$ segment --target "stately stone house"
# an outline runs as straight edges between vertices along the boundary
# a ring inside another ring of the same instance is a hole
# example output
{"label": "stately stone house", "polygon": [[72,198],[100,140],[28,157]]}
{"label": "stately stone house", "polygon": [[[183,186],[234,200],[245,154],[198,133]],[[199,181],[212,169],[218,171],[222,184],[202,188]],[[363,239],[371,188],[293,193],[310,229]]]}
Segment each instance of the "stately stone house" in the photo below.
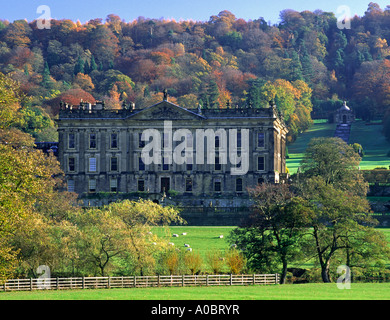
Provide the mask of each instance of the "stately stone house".
{"label": "stately stone house", "polygon": [[78,106],[61,105],[58,122],[59,142],[59,160],[66,176],[68,189],[81,195],[106,194],[143,194],[156,201],[163,195],[185,195],[189,199],[197,199],[235,197],[247,194],[247,189],[265,181],[278,183],[281,175],[286,173],[285,151],[287,130],[274,104],[264,108],[187,109],[171,103],[165,95],[164,100],[147,108],[137,109],[134,105],[124,106],[119,110],[107,110],[102,102],[98,102],[94,105],[82,103]]}

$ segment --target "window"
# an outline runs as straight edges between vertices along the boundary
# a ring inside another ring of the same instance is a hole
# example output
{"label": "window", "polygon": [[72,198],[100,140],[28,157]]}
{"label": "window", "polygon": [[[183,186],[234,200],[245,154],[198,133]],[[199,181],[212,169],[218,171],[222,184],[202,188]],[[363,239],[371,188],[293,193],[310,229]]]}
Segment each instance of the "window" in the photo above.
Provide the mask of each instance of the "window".
{"label": "window", "polygon": [[142,140],[142,133],[139,133],[139,135],[138,144],[139,148],[144,148],[146,144],[146,142]]}
{"label": "window", "polygon": [[68,160],[68,171],[70,172],[74,172],[75,170],[75,158],[73,157],[69,157]]}
{"label": "window", "polygon": [[67,182],[67,191],[70,192],[75,192],[75,181],[73,179],[69,179]]}
{"label": "window", "polygon": [[96,180],[94,179],[90,179],[89,182],[89,192],[92,193],[96,192]]}
{"label": "window", "polygon": [[163,133],[163,148],[168,148],[169,146],[169,134],[167,133]]}
{"label": "window", "polygon": [[111,133],[111,137],[110,144],[111,149],[117,149],[118,147],[118,134],[116,133]]}
{"label": "window", "polygon": [[222,188],[221,183],[221,179],[215,179],[214,184],[214,191],[217,192],[221,192]]}
{"label": "window", "polygon": [[242,192],[243,190],[243,179],[241,178],[237,178],[236,181],[236,192]]}
{"label": "window", "polygon": [[116,157],[111,157],[110,166],[110,170],[113,171],[118,171],[118,158]]}
{"label": "window", "polygon": [[192,180],[191,178],[187,178],[185,182],[185,191],[188,192],[192,192]]}
{"label": "window", "polygon": [[73,133],[69,133],[68,136],[68,148],[70,149],[74,149],[75,147],[75,134]]}
{"label": "window", "polygon": [[145,181],[143,180],[138,180],[137,186],[137,190],[140,192],[144,192],[145,190]]}
{"label": "window", "polygon": [[258,134],[257,147],[262,148],[264,148],[265,144],[265,136],[263,132],[259,133]]}
{"label": "window", "polygon": [[220,159],[217,155],[217,157],[215,157],[215,162],[214,167],[216,171],[218,171],[222,170],[222,165],[220,163]]}
{"label": "window", "polygon": [[168,161],[168,159],[164,157],[162,158],[163,162],[162,165],[162,169],[165,171],[169,170],[169,164],[167,163]]}
{"label": "window", "polygon": [[118,186],[118,182],[116,178],[111,178],[110,181],[110,192],[117,192]]}
{"label": "window", "polygon": [[91,133],[89,136],[89,148],[92,149],[96,149],[97,145],[97,137],[95,133]]}
{"label": "window", "polygon": [[145,165],[142,159],[142,157],[139,157],[139,171],[145,171]]}
{"label": "window", "polygon": [[220,137],[219,136],[215,136],[215,149],[219,149],[220,145]]}
{"label": "window", "polygon": [[193,146],[193,137],[192,133],[187,133],[186,136],[186,147],[188,148],[192,148]]}
{"label": "window", "polygon": [[260,171],[264,171],[265,169],[265,160],[264,156],[259,156],[257,159],[257,170]]}
{"label": "window", "polygon": [[193,169],[193,158],[191,157],[187,157],[186,160],[186,170],[188,171],[192,171]]}
{"label": "window", "polygon": [[97,170],[96,159],[95,157],[91,157],[90,159],[89,157],[89,172],[96,172]]}
{"label": "window", "polygon": [[241,130],[238,130],[237,133],[237,148],[240,149],[242,144],[241,134]]}

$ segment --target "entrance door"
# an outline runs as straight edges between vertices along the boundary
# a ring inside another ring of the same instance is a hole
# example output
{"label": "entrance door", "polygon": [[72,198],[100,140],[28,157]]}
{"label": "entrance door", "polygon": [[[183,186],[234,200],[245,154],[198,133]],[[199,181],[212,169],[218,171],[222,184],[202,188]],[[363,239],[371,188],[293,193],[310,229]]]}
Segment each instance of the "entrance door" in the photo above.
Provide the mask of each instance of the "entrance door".
{"label": "entrance door", "polygon": [[347,116],[345,115],[343,115],[342,119],[343,117],[343,124],[347,124]]}
{"label": "entrance door", "polygon": [[161,193],[165,192],[166,194],[170,189],[170,178],[168,177],[162,177],[161,180]]}

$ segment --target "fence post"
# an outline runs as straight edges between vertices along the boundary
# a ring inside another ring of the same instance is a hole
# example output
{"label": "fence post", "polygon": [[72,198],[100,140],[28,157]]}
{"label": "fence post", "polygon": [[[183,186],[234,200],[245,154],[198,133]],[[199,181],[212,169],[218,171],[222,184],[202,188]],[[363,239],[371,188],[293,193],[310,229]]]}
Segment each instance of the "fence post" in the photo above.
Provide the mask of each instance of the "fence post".
{"label": "fence post", "polygon": [[254,286],[255,284],[255,274],[253,274],[253,277],[252,282]]}
{"label": "fence post", "polygon": [[108,276],[108,289],[112,288],[111,287],[111,276]]}
{"label": "fence post", "polygon": [[232,277],[234,275],[230,274],[230,286],[234,285],[233,284]]}
{"label": "fence post", "polygon": [[158,276],[158,287],[160,287],[160,273]]}
{"label": "fence post", "polygon": [[85,278],[83,275],[82,280],[82,289],[85,289]]}
{"label": "fence post", "polygon": [[206,278],[206,286],[209,286],[209,276],[207,273]]}
{"label": "fence post", "polygon": [[56,289],[59,290],[59,279],[60,278],[56,277]]}
{"label": "fence post", "polygon": [[184,273],[182,276],[182,287],[184,287],[185,286],[184,281]]}
{"label": "fence post", "polygon": [[32,278],[30,278],[30,291],[32,291]]}

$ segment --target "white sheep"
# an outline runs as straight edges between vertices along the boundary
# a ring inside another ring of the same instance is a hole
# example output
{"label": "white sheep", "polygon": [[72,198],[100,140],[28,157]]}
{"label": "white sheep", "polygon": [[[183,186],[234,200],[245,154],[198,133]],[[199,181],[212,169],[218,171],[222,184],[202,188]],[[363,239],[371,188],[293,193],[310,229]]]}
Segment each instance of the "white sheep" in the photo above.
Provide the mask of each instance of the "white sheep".
{"label": "white sheep", "polygon": [[187,235],[187,233],[183,232],[182,234],[183,236]]}
{"label": "white sheep", "polygon": [[173,237],[179,237],[179,235],[177,234],[173,234]]}
{"label": "white sheep", "polygon": [[186,251],[192,252],[192,248],[187,248]]}
{"label": "white sheep", "polygon": [[184,244],[184,248],[185,247],[189,248],[191,246],[188,244]]}
{"label": "white sheep", "polygon": [[223,237],[223,235],[220,235],[219,238],[222,239]]}

